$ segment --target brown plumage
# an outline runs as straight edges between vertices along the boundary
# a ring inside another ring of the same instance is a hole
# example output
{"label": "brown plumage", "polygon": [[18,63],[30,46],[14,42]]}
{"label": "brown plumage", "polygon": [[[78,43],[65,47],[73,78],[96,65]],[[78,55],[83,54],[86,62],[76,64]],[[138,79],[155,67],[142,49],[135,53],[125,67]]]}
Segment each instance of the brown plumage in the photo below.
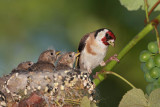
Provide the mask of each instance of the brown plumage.
{"label": "brown plumage", "polygon": [[52,63],[54,66],[55,61],[56,63],[57,57],[59,55],[60,51],[58,51],[56,52],[55,50],[51,49],[49,50],[47,50],[41,53],[38,59],[38,62],[43,62]]}
{"label": "brown plumage", "polygon": [[30,66],[29,71],[46,71],[53,72],[53,71],[55,67],[52,63],[44,62],[40,61],[42,62],[39,62],[35,63],[31,68]]}
{"label": "brown plumage", "polygon": [[18,65],[17,68],[13,69],[12,72],[12,73],[22,71],[27,71],[29,67],[30,68],[34,63],[30,61],[25,61],[27,62],[23,62]]}
{"label": "brown plumage", "polygon": [[52,49],[48,50],[47,50],[41,53],[38,59],[37,63],[35,63],[31,68],[30,66],[29,71],[48,71],[53,72],[53,70],[55,67],[55,65],[54,65],[56,61],[59,56],[59,53],[61,52],[57,51],[57,52],[54,50],[50,50]]}
{"label": "brown plumage", "polygon": [[73,66],[77,56],[80,54],[78,53],[72,52],[68,52],[63,54],[62,53],[61,57],[58,62],[56,68],[56,70],[69,69],[73,68]]}
{"label": "brown plumage", "polygon": [[91,46],[96,46],[97,44],[95,41],[95,36],[94,38],[95,32],[93,32],[90,34],[90,38],[88,38],[88,40],[86,41],[88,41],[86,45],[86,48],[87,52],[93,55],[96,55],[96,52],[93,51]]}

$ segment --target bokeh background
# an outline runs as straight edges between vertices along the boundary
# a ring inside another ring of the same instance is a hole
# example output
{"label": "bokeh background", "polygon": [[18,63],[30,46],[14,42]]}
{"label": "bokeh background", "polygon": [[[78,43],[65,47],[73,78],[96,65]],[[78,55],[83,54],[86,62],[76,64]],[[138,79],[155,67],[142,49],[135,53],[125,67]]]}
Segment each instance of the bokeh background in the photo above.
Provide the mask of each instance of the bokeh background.
{"label": "bokeh background", "polygon": [[[1,0],[0,3],[0,76],[10,73],[12,69],[16,67],[20,62],[27,61],[32,61],[36,62],[41,52],[49,48],[53,48],[57,50],[66,51],[76,51],[81,37],[85,34],[100,28],[108,28],[112,30],[117,37],[116,44],[115,48],[110,47],[106,59],[116,53],[119,53],[122,48],[145,26],[144,21],[145,16],[145,12],[141,10],[135,11],[128,11],[125,7],[121,6],[119,0],[62,0],[9,0]],[[145,92],[145,87],[147,84],[144,79],[144,74],[140,69],[139,54],[142,50],[147,49],[147,44],[151,41],[156,40],[155,32],[151,32],[128,53],[114,68],[113,71],[118,73],[134,84],[138,88],[142,88]],[[98,86],[97,90],[100,96],[100,107],[117,107],[120,100],[126,91],[132,88],[118,78],[111,75],[109,75],[105,81]],[[157,14],[156,12],[152,14],[153,18]]]}

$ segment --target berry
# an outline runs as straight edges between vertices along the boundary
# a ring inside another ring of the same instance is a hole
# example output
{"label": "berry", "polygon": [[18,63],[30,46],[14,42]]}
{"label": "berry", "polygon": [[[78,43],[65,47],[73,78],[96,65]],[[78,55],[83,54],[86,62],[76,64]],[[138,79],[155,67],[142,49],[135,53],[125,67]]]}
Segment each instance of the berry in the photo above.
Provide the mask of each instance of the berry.
{"label": "berry", "polygon": [[150,94],[153,88],[153,84],[151,83],[146,86],[146,91],[148,95]]}
{"label": "berry", "polygon": [[153,69],[151,68],[155,67],[155,64],[153,58],[149,58],[149,59],[146,63],[145,65],[148,70]]}
{"label": "berry", "polygon": [[152,41],[152,43],[151,41],[148,45],[148,50],[143,50],[140,54],[139,59],[141,63],[141,69],[144,73],[144,77],[146,81],[150,83],[150,85],[149,83],[146,87],[146,92],[148,95],[155,89],[160,88],[160,54],[158,54],[159,48],[157,42]]}
{"label": "berry", "polygon": [[156,66],[160,67],[160,54],[157,54],[154,58],[154,62]]}
{"label": "berry", "polygon": [[140,53],[140,57],[139,57],[141,62],[147,62],[145,61],[149,60],[150,56],[151,56],[151,52],[150,52],[146,50],[145,50]]}
{"label": "berry", "polygon": [[160,68],[156,67],[155,67],[151,69],[149,73],[151,77],[155,79],[159,77],[160,77]]}
{"label": "berry", "polygon": [[146,63],[141,63],[141,69],[144,73],[149,72],[148,68],[146,67]]}
{"label": "berry", "polygon": [[158,46],[157,42],[150,42],[148,45],[148,50],[153,53],[157,53],[158,51]]}
{"label": "berry", "polygon": [[146,72],[144,76],[147,82],[151,82],[155,81],[155,79],[151,77],[149,72]]}
{"label": "berry", "polygon": [[157,83],[160,84],[160,76],[157,80]]}
{"label": "berry", "polygon": [[154,90],[158,88],[160,88],[160,85],[157,80],[153,82],[153,86],[152,90]]}

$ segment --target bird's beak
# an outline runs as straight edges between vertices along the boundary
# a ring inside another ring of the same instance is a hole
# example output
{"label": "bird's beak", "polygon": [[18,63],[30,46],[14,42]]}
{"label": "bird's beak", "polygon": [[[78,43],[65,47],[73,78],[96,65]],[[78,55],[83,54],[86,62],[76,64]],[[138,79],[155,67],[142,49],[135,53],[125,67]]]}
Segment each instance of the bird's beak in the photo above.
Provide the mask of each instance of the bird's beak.
{"label": "bird's beak", "polygon": [[[58,59],[61,55],[61,53],[60,55],[61,51],[56,51],[56,59]],[[53,57],[53,59],[54,59],[54,58]]]}
{"label": "bird's beak", "polygon": [[112,46],[114,47],[115,45],[114,40],[109,40],[108,43]]}
{"label": "bird's beak", "polygon": [[75,55],[76,57],[80,55],[80,52],[77,52]]}
{"label": "bird's beak", "polygon": [[59,55],[61,52],[62,51],[58,51],[57,50],[56,55]]}

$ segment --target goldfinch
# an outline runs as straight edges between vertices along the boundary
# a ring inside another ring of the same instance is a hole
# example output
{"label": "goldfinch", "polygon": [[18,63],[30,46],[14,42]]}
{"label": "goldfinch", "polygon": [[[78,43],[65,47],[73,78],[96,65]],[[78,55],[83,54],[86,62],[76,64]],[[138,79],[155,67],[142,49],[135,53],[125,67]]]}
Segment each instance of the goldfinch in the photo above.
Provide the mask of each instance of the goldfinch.
{"label": "goldfinch", "polygon": [[99,65],[103,66],[110,60],[119,60],[116,57],[116,55],[112,56],[110,59],[105,62],[103,60],[107,53],[107,52],[109,45],[113,46],[114,48],[114,43],[116,39],[116,38],[112,31],[108,29],[104,28],[103,28],[87,34],[83,36],[81,40],[80,41],[79,45],[78,50],[80,53],[79,60],[78,58],[77,68],[81,69],[79,70],[88,71],[90,73],[92,73],[92,70]]}

